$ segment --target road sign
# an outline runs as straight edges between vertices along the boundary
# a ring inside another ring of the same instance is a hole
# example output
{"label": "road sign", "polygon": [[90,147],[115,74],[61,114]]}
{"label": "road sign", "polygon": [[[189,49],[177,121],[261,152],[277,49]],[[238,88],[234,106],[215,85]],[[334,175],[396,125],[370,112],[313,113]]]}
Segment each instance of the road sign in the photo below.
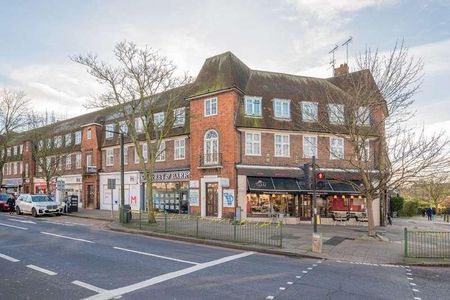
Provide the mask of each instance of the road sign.
{"label": "road sign", "polygon": [[59,180],[56,182],[57,186],[57,190],[62,191],[65,189],[65,181],[61,180]]}
{"label": "road sign", "polygon": [[140,172],[139,175],[139,183],[146,183],[146,178],[144,172]]}
{"label": "road sign", "polygon": [[107,182],[108,189],[112,189],[110,190],[116,189],[116,179],[108,179],[108,184]]}

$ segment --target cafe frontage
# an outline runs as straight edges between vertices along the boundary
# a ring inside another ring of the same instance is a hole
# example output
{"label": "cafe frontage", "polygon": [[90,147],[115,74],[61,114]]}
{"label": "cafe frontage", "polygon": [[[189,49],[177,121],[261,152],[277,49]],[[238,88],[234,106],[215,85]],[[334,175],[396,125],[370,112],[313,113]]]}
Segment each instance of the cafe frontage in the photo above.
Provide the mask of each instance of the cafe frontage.
{"label": "cafe frontage", "polygon": [[[267,221],[282,220],[287,224],[309,223],[312,221],[314,204],[312,190],[306,188],[304,174],[298,169],[239,169],[238,179],[240,196],[244,198],[239,201],[243,217],[257,221]],[[337,179],[342,177],[336,175],[332,178],[317,182],[316,201],[317,214],[321,217],[322,224],[335,224],[336,220],[362,223],[367,221],[367,206],[365,197],[359,191],[360,181],[352,179]],[[378,216],[379,203],[374,202],[374,213]]]}

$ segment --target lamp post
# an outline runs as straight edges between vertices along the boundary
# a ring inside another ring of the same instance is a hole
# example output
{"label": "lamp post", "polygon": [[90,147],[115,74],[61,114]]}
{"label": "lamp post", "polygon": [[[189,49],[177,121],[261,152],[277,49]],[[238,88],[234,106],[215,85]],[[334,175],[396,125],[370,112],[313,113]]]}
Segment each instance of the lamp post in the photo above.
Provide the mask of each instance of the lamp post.
{"label": "lamp post", "polygon": [[312,167],[313,187],[313,196],[312,194],[313,200],[313,232],[316,233],[317,233],[317,213],[316,200],[317,186],[316,169],[315,156],[312,156]]}
{"label": "lamp post", "polygon": [[120,222],[123,222],[125,218],[124,217],[124,204],[125,200],[124,181],[124,136],[123,132],[119,132],[110,130],[106,130],[104,131],[109,132],[120,135],[120,185],[121,191],[120,196],[119,217]]}

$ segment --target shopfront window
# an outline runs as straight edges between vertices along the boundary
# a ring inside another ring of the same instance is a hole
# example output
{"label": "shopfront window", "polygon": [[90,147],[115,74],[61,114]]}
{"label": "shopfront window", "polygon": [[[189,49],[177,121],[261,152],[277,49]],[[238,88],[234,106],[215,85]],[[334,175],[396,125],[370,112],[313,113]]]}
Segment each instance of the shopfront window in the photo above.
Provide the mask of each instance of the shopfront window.
{"label": "shopfront window", "polygon": [[153,202],[154,208],[158,211],[165,211],[171,213],[181,213],[183,214],[188,213],[188,207],[189,209],[187,193],[188,187],[188,182],[165,182],[163,183],[159,182],[157,183],[153,183]]}
{"label": "shopfront window", "polygon": [[296,217],[298,214],[298,196],[291,194],[278,194],[249,193],[247,196],[247,215],[250,217]]}

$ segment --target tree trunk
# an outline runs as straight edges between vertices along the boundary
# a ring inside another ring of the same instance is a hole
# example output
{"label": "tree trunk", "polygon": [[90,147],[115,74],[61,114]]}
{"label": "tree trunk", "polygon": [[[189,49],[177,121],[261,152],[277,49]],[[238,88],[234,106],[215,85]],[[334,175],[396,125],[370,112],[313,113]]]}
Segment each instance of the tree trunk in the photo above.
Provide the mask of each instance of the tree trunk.
{"label": "tree trunk", "polygon": [[153,189],[151,180],[147,180],[146,185],[146,192],[145,190],[147,202],[148,216],[148,223],[156,223],[156,219],[153,204],[153,196],[152,191]]}
{"label": "tree trunk", "polygon": [[368,219],[368,236],[374,237],[376,234],[374,222],[373,203],[373,197],[371,196],[366,196],[367,202],[367,211]]}
{"label": "tree trunk", "polygon": [[50,194],[50,179],[46,179],[46,193],[47,195]]}

